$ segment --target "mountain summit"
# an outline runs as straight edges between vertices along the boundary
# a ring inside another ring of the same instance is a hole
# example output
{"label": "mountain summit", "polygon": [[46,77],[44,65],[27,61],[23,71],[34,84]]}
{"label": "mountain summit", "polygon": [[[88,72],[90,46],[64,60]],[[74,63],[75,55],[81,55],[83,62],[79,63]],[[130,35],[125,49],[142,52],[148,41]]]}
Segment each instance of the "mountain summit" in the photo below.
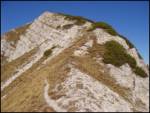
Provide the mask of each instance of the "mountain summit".
{"label": "mountain summit", "polygon": [[71,112],[75,111],[96,112],[106,112],[110,111],[117,112],[126,112],[149,111],[149,71],[147,66],[133,44],[126,38],[115,31],[113,27],[104,22],[95,22],[78,16],[74,16],[58,13],[43,12],[44,13],[33,21],[33,22],[12,30],[1,37],[1,109],[6,112],[8,111],[12,112],[16,111],[25,112]]}

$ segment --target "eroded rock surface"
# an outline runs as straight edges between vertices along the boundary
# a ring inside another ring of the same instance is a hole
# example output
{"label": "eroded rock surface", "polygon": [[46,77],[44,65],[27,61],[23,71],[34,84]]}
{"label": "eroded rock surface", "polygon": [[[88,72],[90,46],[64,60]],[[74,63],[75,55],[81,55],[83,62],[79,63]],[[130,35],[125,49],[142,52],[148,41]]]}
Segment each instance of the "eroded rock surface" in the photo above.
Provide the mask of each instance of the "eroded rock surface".
{"label": "eroded rock surface", "polygon": [[[47,12],[45,12],[31,23],[19,28],[13,30],[3,35],[1,39],[1,61],[2,59],[1,67],[2,71],[1,76],[2,79],[1,84],[1,104],[2,111],[8,112],[19,111],[23,112],[42,111],[50,112],[48,111],[63,112],[68,111],[101,112],[124,112],[143,111],[141,112],[149,111],[149,72],[148,67],[139,56],[137,50],[134,48],[130,48],[125,39],[117,35],[113,36],[106,32],[102,29],[98,28],[92,31],[86,31],[92,26],[92,22],[79,18],[81,17],[74,17],[66,15]],[[146,72],[148,76],[144,78],[135,74],[129,64],[126,63],[119,67],[117,67],[111,64],[104,64],[102,54],[94,56],[95,52],[104,52],[105,49],[100,49],[105,43],[112,40],[114,40],[123,46],[128,54],[132,56],[136,60],[137,66],[141,67]],[[50,50],[49,56],[43,56],[46,50]],[[93,48],[93,53],[88,49]]]}

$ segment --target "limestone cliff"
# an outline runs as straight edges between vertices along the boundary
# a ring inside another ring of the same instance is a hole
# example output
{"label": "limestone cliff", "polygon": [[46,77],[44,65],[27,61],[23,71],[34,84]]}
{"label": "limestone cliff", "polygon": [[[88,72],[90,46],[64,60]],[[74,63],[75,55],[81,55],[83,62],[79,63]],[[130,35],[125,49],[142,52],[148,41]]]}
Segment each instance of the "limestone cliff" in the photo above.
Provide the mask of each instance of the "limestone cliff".
{"label": "limestone cliff", "polygon": [[77,111],[105,112],[108,111],[149,111],[149,71],[147,66],[134,46],[131,47],[131,43],[116,32],[109,26],[102,23],[97,24],[94,22],[84,18],[80,17],[56,13],[44,12],[44,13],[33,21],[33,22],[12,30],[1,37],[1,107],[2,111],[43,111],[47,112],[52,111],[58,112]]}

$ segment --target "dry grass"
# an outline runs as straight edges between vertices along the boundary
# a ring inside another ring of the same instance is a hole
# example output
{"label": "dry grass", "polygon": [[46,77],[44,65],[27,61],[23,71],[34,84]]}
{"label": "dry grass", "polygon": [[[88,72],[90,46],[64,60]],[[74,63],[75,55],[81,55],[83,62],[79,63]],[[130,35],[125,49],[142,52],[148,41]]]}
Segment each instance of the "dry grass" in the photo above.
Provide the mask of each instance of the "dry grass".
{"label": "dry grass", "polygon": [[[45,57],[42,58],[35,64],[29,69],[25,72],[18,78],[14,81],[7,87],[1,92],[1,93],[3,97],[6,93],[7,97],[6,98],[2,100],[2,106],[1,104],[2,111],[34,111],[35,109],[39,110],[41,105],[46,105],[43,95],[44,87],[44,80],[47,79],[50,85],[50,89],[51,89],[58,83],[59,83],[64,80],[67,76],[66,76],[69,71],[69,68],[64,66],[70,62],[70,60],[69,59],[73,53],[74,50],[78,47],[85,43],[87,39],[79,37],[77,41],[71,46],[63,51],[57,56],[48,62],[48,64],[41,66],[41,64],[45,59]],[[38,70],[37,69],[40,66],[42,67]]]}
{"label": "dry grass", "polygon": [[6,36],[5,40],[6,39],[8,41],[12,41],[16,43],[18,43],[16,42],[20,39],[20,35],[23,35],[28,28],[29,28],[30,24],[26,24],[28,25],[25,25],[21,27],[15,29],[15,31],[11,31],[5,34]]}
{"label": "dry grass", "polygon": [[[45,107],[40,111],[43,112],[55,112],[53,109],[48,106],[46,107]],[[39,110],[38,110],[34,112],[39,112]]]}
{"label": "dry grass", "polygon": [[35,48],[26,53],[22,56],[8,63],[3,64],[1,67],[1,81],[5,81],[6,80],[11,76],[16,73],[16,69],[20,66],[25,63],[29,60],[31,56],[35,54],[37,50],[37,48]]}
{"label": "dry grass", "polygon": [[1,68],[4,64],[8,63],[7,58],[8,57],[5,57],[2,53],[1,55]]}
{"label": "dry grass", "polygon": [[[68,67],[67,66],[68,63],[64,63],[66,64],[58,65],[57,65],[55,69],[51,69],[47,78],[48,78],[48,81],[50,85],[50,89],[52,89],[58,84],[59,84],[64,81],[67,77],[69,72],[70,72],[70,68]],[[49,96],[53,99],[55,100],[60,98],[61,97],[65,95],[64,92],[60,93],[55,92],[51,90],[49,92]],[[60,86],[57,88],[61,89],[63,87]],[[59,68],[59,72],[58,70]]]}
{"label": "dry grass", "polygon": [[43,72],[42,74],[37,71],[36,68],[45,60],[42,58],[28,70],[25,72],[18,78],[14,81],[7,87],[2,91],[2,95],[6,94],[7,96],[6,100],[5,98],[2,105],[2,111],[28,111],[28,109],[33,109],[44,103],[43,96],[43,91],[44,83],[43,81],[45,76],[44,75],[45,73]]}
{"label": "dry grass", "polygon": [[77,106],[76,108],[74,102],[73,102],[69,104],[68,112],[76,112],[77,110]]}
{"label": "dry grass", "polygon": [[103,56],[105,52],[106,51],[104,46],[97,43],[95,38],[94,37],[94,42],[92,47],[88,49],[88,53],[89,52],[91,57],[98,57],[96,56],[100,57],[98,56]]}
{"label": "dry grass", "polygon": [[[86,36],[84,37],[79,37],[76,42],[68,48],[63,51],[58,55],[50,60],[46,65],[41,66],[41,64],[45,59],[45,57],[42,58],[28,70],[25,72],[5,89],[3,90],[2,95],[7,95],[7,97],[1,101],[2,103],[1,107],[3,112],[4,111],[47,111],[52,111],[54,110],[48,107],[43,107],[43,106],[47,106],[46,105],[43,94],[44,88],[44,80],[47,79],[49,83],[50,87],[49,90],[49,94],[53,99],[57,99],[64,95],[63,94],[57,94],[56,92],[52,92],[52,89],[57,85],[55,84],[59,84],[64,81],[67,76],[68,72],[70,72],[70,68],[66,65],[73,62],[75,62],[75,66],[85,73],[87,73],[107,86],[112,90],[117,93],[121,96],[128,101],[130,101],[129,97],[128,99],[129,94],[129,90],[116,84],[116,83],[115,79],[110,76],[107,72],[107,69],[104,73],[100,70],[105,70],[104,68],[93,60],[91,56],[80,57],[76,57],[72,56],[74,51],[75,50],[79,47],[85,43],[89,40]],[[101,50],[101,46],[98,45],[98,49],[97,50],[97,45],[94,45],[92,49],[96,51],[90,54],[97,53],[95,52]],[[74,111],[77,109],[72,105],[71,105],[68,111]],[[40,66],[42,67],[38,70],[36,69]],[[77,87],[82,88],[81,84]]]}
{"label": "dry grass", "polygon": [[[82,57],[74,57],[76,67],[78,68],[85,73],[88,73],[86,74],[90,75],[101,82],[102,83],[109,87],[112,90],[117,93],[126,100],[130,102],[132,101],[129,99],[130,95],[130,90],[124,87],[118,85],[115,79],[110,76],[108,72],[107,74],[107,70],[103,69],[105,68],[103,67],[97,63],[89,56],[86,56]],[[105,70],[105,72],[104,73],[100,70]]]}

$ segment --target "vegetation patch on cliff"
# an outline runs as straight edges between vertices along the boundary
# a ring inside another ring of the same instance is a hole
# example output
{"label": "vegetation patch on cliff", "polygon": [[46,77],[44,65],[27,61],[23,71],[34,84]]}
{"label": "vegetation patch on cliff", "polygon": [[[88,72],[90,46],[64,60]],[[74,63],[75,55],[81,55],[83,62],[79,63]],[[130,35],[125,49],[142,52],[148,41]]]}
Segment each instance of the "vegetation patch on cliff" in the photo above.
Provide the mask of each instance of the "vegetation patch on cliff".
{"label": "vegetation patch on cliff", "polygon": [[136,66],[136,69],[135,67],[134,72],[138,75],[142,77],[147,77],[148,76],[145,72],[141,67]]}
{"label": "vegetation patch on cliff", "polygon": [[82,17],[78,16],[69,16],[69,15],[64,18],[67,20],[75,20],[76,21],[75,24],[77,25],[81,25],[85,24],[86,20],[85,21]]}
{"label": "vegetation patch on cliff", "polygon": [[[87,21],[92,23],[92,25],[90,29],[88,29],[88,31],[92,31],[96,29],[97,28],[101,28],[105,30],[105,31],[111,35],[116,36],[118,35],[119,36],[125,40],[130,49],[135,48],[135,46],[127,39],[129,38],[127,38],[122,35],[121,35],[118,33],[117,32],[112,26],[104,22],[95,22],[91,20],[84,18],[80,16],[73,16],[68,14],[64,14],[58,13],[65,16],[66,16],[65,19],[70,20],[76,20],[75,24],[77,25],[81,25],[85,24],[86,20]],[[67,29],[69,28],[73,25],[67,25],[63,27]],[[140,55],[138,51],[138,55],[140,59],[143,59],[141,55]]]}
{"label": "vegetation patch on cliff", "polygon": [[96,29],[97,28],[102,28],[103,29],[108,33],[114,36],[118,35],[118,34],[113,27],[108,24],[104,22],[97,22],[93,23],[91,27],[88,31],[91,31]]}
{"label": "vegetation patch on cliff", "polygon": [[86,21],[93,23],[95,22],[93,21],[80,16],[74,16],[67,14],[57,13],[60,14],[66,17],[64,18],[67,20],[72,20],[75,21],[73,20],[77,21],[74,23],[77,25],[82,25],[86,23]]}
{"label": "vegetation patch on cliff", "polygon": [[68,24],[61,27],[64,29],[69,29],[74,26],[73,25],[73,24]]}
{"label": "vegetation patch on cliff", "polygon": [[[119,36],[125,40],[130,49],[135,48],[135,46],[127,39],[129,38],[127,38],[122,35],[121,35],[118,33],[117,32],[112,26],[104,22],[95,22],[95,24],[94,22],[89,30],[88,28],[88,31],[92,31],[96,29],[97,28],[101,28],[105,30],[105,31],[111,35],[116,36],[118,35]],[[138,51],[138,55],[140,59],[144,59],[142,57],[139,53]]]}
{"label": "vegetation patch on cliff", "polygon": [[52,48],[48,49],[44,52],[44,56],[47,57],[51,55],[53,51],[51,51],[57,47],[58,46],[53,46]]}
{"label": "vegetation patch on cliff", "polygon": [[109,41],[104,44],[104,45],[106,49],[106,51],[103,56],[104,60],[103,58],[103,62],[107,64],[111,64],[116,66],[118,67],[126,63],[128,63],[133,70],[136,74],[141,76],[142,77],[146,77],[147,75],[143,69],[137,66],[136,61],[133,57],[126,53],[126,51],[124,47],[115,41]]}
{"label": "vegetation patch on cliff", "polygon": [[135,68],[136,66],[136,62],[134,58],[127,54],[124,47],[115,41],[109,41],[107,42],[106,42],[104,46],[105,46],[106,50],[105,54],[104,55],[104,63],[108,63],[106,64],[110,63],[118,67],[122,65],[123,64],[128,63],[131,67]]}

